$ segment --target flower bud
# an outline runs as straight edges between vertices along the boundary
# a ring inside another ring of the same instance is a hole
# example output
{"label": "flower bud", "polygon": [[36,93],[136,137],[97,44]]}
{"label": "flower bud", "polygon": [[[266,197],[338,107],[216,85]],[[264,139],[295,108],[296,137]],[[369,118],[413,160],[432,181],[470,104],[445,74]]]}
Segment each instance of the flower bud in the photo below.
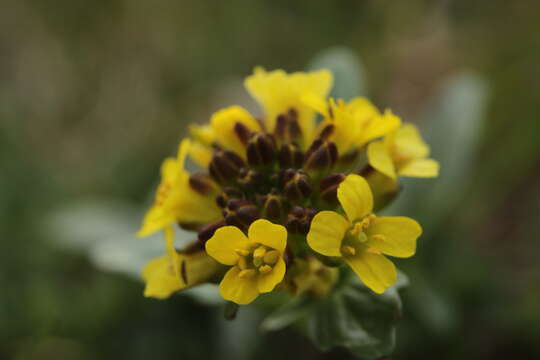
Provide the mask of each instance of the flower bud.
{"label": "flower bud", "polygon": [[243,193],[239,190],[235,188],[231,187],[225,187],[224,189],[223,187],[223,192],[216,197],[216,201],[217,205],[221,208],[225,208],[227,206],[227,202],[231,199],[236,198],[238,199],[243,197]]}
{"label": "flower bud", "polygon": [[236,122],[234,126],[234,131],[236,135],[243,145],[247,145],[248,142],[252,134],[252,131],[244,124],[240,122]]}
{"label": "flower bud", "polygon": [[215,187],[213,182],[208,176],[201,174],[192,174],[189,178],[189,184],[192,189],[198,193],[202,195],[208,195],[214,191],[215,191]]}
{"label": "flower bud", "polygon": [[227,206],[223,211],[225,222],[228,225],[236,226],[245,231],[253,221],[257,220],[260,216],[259,209],[250,202],[246,200],[236,199],[232,199],[227,202]]}
{"label": "flower bud", "polygon": [[263,213],[263,217],[264,217],[272,221],[279,221],[281,218],[283,210],[282,206],[282,202],[280,197],[275,189],[264,197],[262,203]]}
{"label": "flower bud", "polygon": [[291,108],[286,114],[282,114],[278,115],[274,132],[275,136],[279,139],[283,141],[293,141],[300,137],[302,133],[298,121],[298,113],[295,109]]}
{"label": "flower bud", "polygon": [[275,141],[272,135],[261,133],[256,133],[252,135],[247,144],[247,149],[246,149],[248,164],[251,166],[263,166],[271,164],[274,160],[276,151]]}
{"label": "flower bud", "polygon": [[244,161],[235,153],[231,151],[225,150],[219,150],[214,153],[211,161],[209,167],[209,171],[211,176],[219,183],[224,184],[231,182],[235,180],[239,173],[241,168],[245,167]]}
{"label": "flower bud", "polygon": [[302,200],[309,196],[312,192],[312,188],[310,183],[309,178],[302,170],[288,169],[281,173],[281,182],[285,196],[292,201],[297,201]]}
{"label": "flower bud", "polygon": [[340,183],[346,178],[346,174],[342,173],[336,173],[328,176],[324,178],[320,181],[320,195],[323,200],[331,204],[337,204],[337,189]]}
{"label": "flower bud", "polygon": [[307,235],[311,222],[317,211],[312,208],[306,208],[299,206],[293,206],[287,217],[285,225],[288,231],[293,234],[298,234]]}
{"label": "flower bud", "polygon": [[214,234],[216,230],[225,225],[225,221],[222,219],[221,220],[211,223],[208,224],[204,226],[199,230],[198,235],[198,239],[200,243],[205,244]]}
{"label": "flower bud", "polygon": [[332,168],[336,162],[338,157],[338,153],[336,145],[332,142],[324,140],[320,138],[314,141],[306,153],[305,158],[305,162],[304,169],[308,170],[328,170]]}
{"label": "flower bud", "polygon": [[261,173],[252,169],[242,168],[240,172],[237,180],[239,184],[243,187],[247,189],[256,189],[264,183],[264,179]]}
{"label": "flower bud", "polygon": [[303,164],[304,159],[304,155],[297,144],[293,143],[286,143],[281,146],[279,151],[278,156],[279,163],[281,168],[301,168]]}

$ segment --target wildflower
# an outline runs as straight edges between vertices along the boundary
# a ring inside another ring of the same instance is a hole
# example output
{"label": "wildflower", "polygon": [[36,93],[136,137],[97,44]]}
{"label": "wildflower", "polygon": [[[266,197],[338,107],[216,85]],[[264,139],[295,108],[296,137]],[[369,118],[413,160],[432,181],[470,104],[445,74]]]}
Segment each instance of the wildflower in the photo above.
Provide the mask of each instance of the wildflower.
{"label": "wildflower", "polygon": [[[387,175],[389,161],[396,174],[411,175],[411,171],[429,163],[427,145],[405,125],[398,130],[402,121],[389,110],[381,112],[367,99],[358,97],[346,102],[341,99],[326,99],[332,82],[332,74],[325,70],[309,73],[286,74],[283,70],[268,71],[258,67],[245,81],[245,86],[264,109],[264,118],[256,119],[243,107],[233,106],[219,110],[212,115],[208,125],[191,125],[190,138],[182,141],[176,158],[166,159],[162,167],[162,180],[156,193],[156,200],[146,215],[139,235],[143,236],[158,230],[164,230],[167,255],[152,260],[144,269],[143,276],[146,282],[145,296],[161,298],[203,282],[219,282],[221,297],[239,304],[249,304],[261,294],[279,289],[297,296],[323,297],[331,292],[338,280],[341,269],[333,265],[348,263],[370,289],[380,293],[395,282],[396,268],[385,256],[408,257],[413,255],[421,228],[414,220],[402,217],[377,217],[371,212],[394,198],[397,183]],[[189,248],[197,251],[176,250],[174,246],[174,224],[197,232],[197,239]],[[389,181],[390,197],[377,186],[371,187],[359,174],[369,173],[369,181],[379,176]],[[183,168],[187,155],[196,163],[205,169],[205,173],[190,174]],[[323,116],[317,124],[316,113]],[[338,214],[341,207],[347,217]]]}
{"label": "wildflower", "polygon": [[261,219],[252,223],[248,231],[248,238],[239,228],[232,226],[227,226],[219,228],[211,239],[206,242],[206,250],[208,254],[222,264],[232,266],[225,275],[220,285],[220,292],[224,299],[232,301],[238,304],[249,304],[261,293],[266,293],[272,291],[276,285],[282,281],[285,274],[286,267],[283,257],[287,242],[287,231],[283,226],[274,224],[266,220]]}
{"label": "wildflower", "polygon": [[414,177],[438,177],[439,165],[437,161],[428,158],[430,150],[428,145],[423,141],[416,127],[412,124],[405,124],[400,129],[389,134],[382,140],[375,141],[369,144],[367,151],[369,164],[378,171],[394,180],[399,176]]}
{"label": "wildflower", "polygon": [[164,160],[161,169],[161,182],[157,189],[153,206],[149,209],[145,216],[142,227],[138,232],[138,236],[146,236],[158,230],[162,230],[177,222],[188,224],[203,224],[219,218],[220,212],[214,200],[217,189],[216,185],[208,178],[202,178],[192,177],[184,168],[184,163],[191,144],[188,139],[184,139],[180,144],[177,158],[168,158]]}
{"label": "wildflower", "polygon": [[310,247],[317,252],[323,255],[333,257],[341,257],[370,289],[380,294],[395,283],[397,276],[395,266],[385,255],[405,258],[414,255],[416,248],[416,239],[421,235],[421,227],[416,221],[405,217],[377,217],[372,213],[373,205],[373,197],[368,184],[365,179],[358,175],[349,175],[339,186],[337,192],[338,199],[347,217],[345,217],[333,211],[321,211],[313,218],[307,240]]}

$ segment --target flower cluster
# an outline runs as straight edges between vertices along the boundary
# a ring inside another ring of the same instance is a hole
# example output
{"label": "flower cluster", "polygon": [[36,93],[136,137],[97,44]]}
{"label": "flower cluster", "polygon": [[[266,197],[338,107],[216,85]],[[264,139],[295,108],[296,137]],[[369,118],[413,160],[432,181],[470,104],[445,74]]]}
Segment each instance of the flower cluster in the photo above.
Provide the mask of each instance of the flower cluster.
{"label": "flower cluster", "polygon": [[[227,300],[240,304],[249,304],[260,294],[279,289],[296,295],[323,296],[333,289],[340,273],[350,267],[365,285],[378,294],[396,283],[396,267],[386,256],[406,258],[414,255],[422,229],[415,220],[405,217],[378,217],[374,213],[389,204],[400,191],[399,177],[434,177],[438,175],[438,162],[429,158],[429,149],[413,124],[405,124],[389,110],[381,112],[365,98],[359,97],[347,101],[327,97],[333,81],[330,71],[288,74],[281,70],[268,72],[258,67],[245,81],[246,88],[263,109],[264,115],[260,120],[238,105],[222,109],[213,114],[208,125],[191,125],[189,137],[181,141],[177,157],[165,159],[161,169],[161,183],[157,189],[154,203],[146,215],[139,235],[144,236],[160,230],[165,234],[166,254],[149,262],[143,272],[146,296],[165,298],[177,291],[206,282],[220,282],[220,294]],[[197,232],[198,239],[184,249],[174,248],[174,230],[176,226]],[[185,168],[186,157],[206,171],[190,174]]]}

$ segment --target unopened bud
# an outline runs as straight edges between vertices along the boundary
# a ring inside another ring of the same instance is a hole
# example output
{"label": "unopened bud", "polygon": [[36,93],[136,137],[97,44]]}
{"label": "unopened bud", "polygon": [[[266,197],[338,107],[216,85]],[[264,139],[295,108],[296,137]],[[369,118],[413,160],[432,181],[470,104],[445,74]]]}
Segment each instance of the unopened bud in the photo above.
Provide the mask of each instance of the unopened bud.
{"label": "unopened bud", "polygon": [[206,225],[201,228],[198,233],[198,240],[203,244],[211,238],[214,234],[216,230],[225,225],[225,224],[224,220],[220,220],[215,222]]}
{"label": "unopened bud", "polygon": [[244,188],[251,189],[255,189],[259,187],[264,181],[262,174],[257,171],[252,169],[242,168],[239,174],[238,179],[238,183],[242,185]]}
{"label": "unopened bud", "polygon": [[248,164],[251,166],[263,166],[271,164],[274,160],[276,151],[275,141],[272,135],[260,133],[256,133],[252,135],[247,144],[247,149],[246,149]]}
{"label": "unopened bud", "polygon": [[243,196],[242,192],[239,190],[235,188],[231,187],[225,187],[224,189],[223,187],[223,192],[216,197],[216,201],[217,205],[221,208],[225,208],[226,207],[229,200],[236,198],[242,198]]}
{"label": "unopened bud", "polygon": [[285,195],[289,200],[294,201],[303,200],[311,194],[312,190],[309,178],[302,170],[289,169],[282,172],[281,177],[281,181]]}
{"label": "unopened bud", "polygon": [[286,114],[282,114],[278,115],[274,132],[277,138],[283,141],[293,141],[297,139],[301,134],[301,129],[298,122],[298,112],[292,107]]}
{"label": "unopened bud", "polygon": [[288,231],[293,234],[299,234],[306,235],[309,231],[310,225],[313,218],[317,212],[314,208],[304,208],[300,206],[293,206],[287,217],[285,225]]}
{"label": "unopened bud", "polygon": [[198,193],[202,195],[207,195],[213,192],[215,188],[213,181],[207,176],[202,174],[192,174],[189,178],[189,184],[192,189]]}
{"label": "unopened bud", "polygon": [[259,211],[253,204],[246,200],[232,199],[228,201],[227,207],[223,211],[226,225],[236,226],[243,230],[247,230],[250,224],[254,221],[261,217]]}
{"label": "unopened bud", "polygon": [[224,184],[234,181],[238,175],[240,171],[245,165],[243,160],[235,153],[231,151],[225,150],[219,150],[214,153],[212,159],[209,166],[209,171],[211,176],[219,183]]}
{"label": "unopened bud", "polygon": [[234,131],[239,140],[241,141],[243,145],[247,145],[247,144],[252,133],[250,129],[247,126],[240,122],[236,122],[234,126]]}
{"label": "unopened bud", "polygon": [[320,181],[320,195],[323,200],[331,204],[337,204],[337,189],[340,183],[345,180],[346,176],[344,173],[336,173],[328,176],[324,178]]}
{"label": "unopened bud", "polygon": [[338,153],[336,145],[332,142],[324,140],[320,138],[314,141],[306,153],[304,169],[309,170],[328,170],[332,168],[336,162],[338,157]]}
{"label": "unopened bud", "polygon": [[297,144],[293,143],[286,143],[281,146],[279,151],[278,156],[279,163],[281,168],[301,168],[303,164],[304,159],[304,155]]}
{"label": "unopened bud", "polygon": [[282,205],[281,196],[277,195],[277,191],[274,191],[264,197],[262,204],[263,212],[263,216],[268,219],[275,221],[280,219],[282,215]]}

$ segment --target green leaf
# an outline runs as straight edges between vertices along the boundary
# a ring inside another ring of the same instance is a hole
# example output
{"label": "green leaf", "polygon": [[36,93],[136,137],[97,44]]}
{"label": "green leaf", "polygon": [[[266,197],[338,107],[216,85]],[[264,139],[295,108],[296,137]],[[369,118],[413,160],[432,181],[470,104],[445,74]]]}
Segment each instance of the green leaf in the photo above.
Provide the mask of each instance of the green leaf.
{"label": "green leaf", "polygon": [[401,301],[397,291],[408,284],[407,277],[399,271],[397,284],[380,295],[373,292],[346,269],[345,275],[334,291],[325,298],[319,299],[304,297],[293,299],[266,317],[261,324],[261,330],[266,331],[279,330],[288,326],[294,325],[307,335],[323,352],[336,347],[344,347],[360,358],[365,359],[376,359],[390,354],[393,350],[395,343],[395,326],[401,315]]}
{"label": "green leaf", "polygon": [[351,99],[352,97],[366,95],[366,81],[364,68],[360,59],[353,51],[345,47],[333,47],[325,50],[316,55],[306,68],[309,70],[330,69],[334,75],[334,85],[332,90],[330,96],[347,100]]}

